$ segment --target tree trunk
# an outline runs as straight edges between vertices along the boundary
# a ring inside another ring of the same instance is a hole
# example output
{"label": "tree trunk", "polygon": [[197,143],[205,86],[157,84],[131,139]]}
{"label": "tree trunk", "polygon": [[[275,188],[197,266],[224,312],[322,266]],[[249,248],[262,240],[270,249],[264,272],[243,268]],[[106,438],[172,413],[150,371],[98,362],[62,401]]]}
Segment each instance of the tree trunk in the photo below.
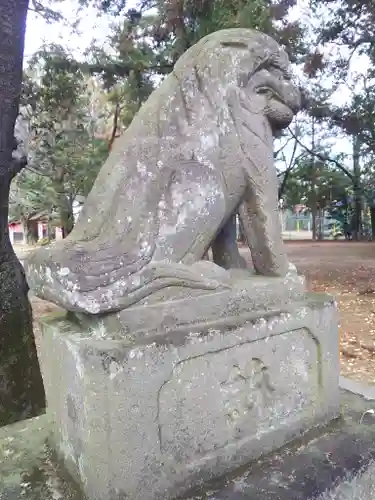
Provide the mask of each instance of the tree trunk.
{"label": "tree trunk", "polygon": [[34,222],[27,219],[29,218],[25,218],[22,220],[23,224],[24,229],[25,227],[26,236],[26,240],[27,244],[32,245],[36,244],[38,240],[38,235],[37,226],[33,223]]}
{"label": "tree trunk", "polygon": [[317,219],[317,208],[316,203],[314,200],[311,204],[311,208],[312,224],[312,237],[313,241],[316,241],[317,237],[317,223],[316,225]]}
{"label": "tree trunk", "polygon": [[61,206],[60,207],[60,216],[61,226],[63,237],[64,238],[65,238],[69,235],[72,230],[74,226],[74,220],[73,211],[72,207],[68,206],[68,203]]}
{"label": "tree trunk", "polygon": [[282,180],[281,184],[279,185],[278,192],[278,197],[279,201],[283,197],[287,184],[289,178],[292,170],[292,168],[288,168],[290,169],[285,170]]}
{"label": "tree trunk", "polygon": [[27,294],[28,289],[22,265],[18,260],[10,243],[8,227],[9,193],[11,181],[17,172],[16,165],[12,158],[12,151],[14,147],[14,126],[18,114],[19,100],[21,88],[23,49],[28,0],[0,0],[0,7],[0,425],[4,425],[39,414],[44,409],[45,403],[43,385],[39,367],[32,327],[32,313]]}
{"label": "tree trunk", "polygon": [[63,238],[65,238],[69,235],[72,230],[74,226],[74,219],[73,208],[70,202],[67,198],[64,189],[63,184],[59,189],[63,190],[58,193],[58,209],[59,213],[60,225],[63,234]]}
{"label": "tree trunk", "polygon": [[353,185],[354,205],[353,228],[353,239],[358,241],[361,237],[362,221],[362,198],[360,173],[360,143],[358,138],[354,136],[353,139]]}
{"label": "tree trunk", "polygon": [[324,211],[320,206],[318,209],[318,214],[319,224],[317,230],[317,238],[320,242],[321,241],[324,239],[323,228],[323,223]]}
{"label": "tree trunk", "polygon": [[371,205],[370,210],[371,228],[372,241],[373,240],[375,240],[375,207]]}
{"label": "tree trunk", "polygon": [[317,220],[318,208],[316,188],[317,175],[316,166],[315,155],[313,154],[315,150],[315,121],[312,117],[312,138],[311,149],[312,153],[311,158],[311,182],[310,205],[312,217],[312,238],[315,242],[317,238],[317,226],[316,224]]}
{"label": "tree trunk", "polygon": [[64,182],[66,173],[64,169],[60,167],[57,167],[55,172],[54,185],[57,197],[57,205],[59,216],[60,221],[60,225],[63,234],[63,238],[65,238],[69,235],[72,230],[74,226],[74,218],[72,202],[68,198],[67,194],[66,194]]}
{"label": "tree trunk", "polygon": [[117,136],[118,129],[119,123],[118,125],[120,114],[121,109],[119,103],[116,103],[114,116],[111,136],[109,140],[108,147],[108,151],[111,152],[114,143]]}
{"label": "tree trunk", "polygon": [[186,27],[186,18],[184,10],[184,0],[175,0],[172,2],[166,2],[165,9],[166,19],[168,24],[176,37],[176,41],[174,53],[173,52],[172,56],[175,63],[179,58],[190,46],[190,42],[188,34]]}

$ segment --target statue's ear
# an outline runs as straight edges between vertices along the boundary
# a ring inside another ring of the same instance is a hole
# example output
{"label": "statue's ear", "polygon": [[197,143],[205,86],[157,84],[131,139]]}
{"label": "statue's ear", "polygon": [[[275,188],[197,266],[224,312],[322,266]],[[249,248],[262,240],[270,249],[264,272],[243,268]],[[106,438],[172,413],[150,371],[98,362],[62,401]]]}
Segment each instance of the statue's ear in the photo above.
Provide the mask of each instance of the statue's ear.
{"label": "statue's ear", "polygon": [[246,43],[238,41],[222,41],[221,44],[222,47],[230,47],[238,49],[247,50],[248,50],[248,46]]}
{"label": "statue's ear", "polygon": [[243,71],[239,73],[237,81],[238,81],[238,86],[242,88],[246,88],[247,84],[248,85],[250,77],[249,73]]}
{"label": "statue's ear", "polygon": [[232,115],[232,117],[237,117],[240,111],[240,90],[237,86],[232,85],[227,89],[226,96],[226,101],[229,109]]}

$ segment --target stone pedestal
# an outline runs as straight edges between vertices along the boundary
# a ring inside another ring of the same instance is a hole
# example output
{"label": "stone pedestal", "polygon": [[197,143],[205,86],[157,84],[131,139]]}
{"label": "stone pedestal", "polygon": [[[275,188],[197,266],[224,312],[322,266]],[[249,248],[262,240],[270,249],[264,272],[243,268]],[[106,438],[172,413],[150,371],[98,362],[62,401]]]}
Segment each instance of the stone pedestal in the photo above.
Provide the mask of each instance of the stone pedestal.
{"label": "stone pedestal", "polygon": [[81,486],[89,500],[163,500],[172,499],[205,480],[221,475],[277,448],[314,426],[323,424],[339,415],[339,394],[338,383],[339,367],[337,319],[335,305],[330,297],[323,295],[301,295],[298,299],[270,307],[265,311],[243,310],[229,319],[218,315],[217,321],[185,323],[183,327],[170,325],[164,332],[159,329],[150,335],[110,335],[102,324],[94,330],[86,329],[60,316],[43,320],[40,355],[49,411],[54,421],[53,445],[70,473]]}

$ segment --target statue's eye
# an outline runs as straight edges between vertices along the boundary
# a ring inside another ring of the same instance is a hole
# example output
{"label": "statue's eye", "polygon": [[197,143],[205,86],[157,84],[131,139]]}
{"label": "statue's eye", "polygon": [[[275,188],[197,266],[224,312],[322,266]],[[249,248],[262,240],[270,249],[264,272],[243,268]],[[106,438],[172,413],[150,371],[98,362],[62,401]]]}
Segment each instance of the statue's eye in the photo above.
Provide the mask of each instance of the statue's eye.
{"label": "statue's eye", "polygon": [[278,65],[274,64],[269,64],[269,70],[273,73],[282,73],[282,71],[280,67]]}
{"label": "statue's eye", "polygon": [[291,77],[287,71],[279,66],[275,64],[270,64],[269,67],[269,71],[276,77],[280,79],[289,80],[291,79]]}

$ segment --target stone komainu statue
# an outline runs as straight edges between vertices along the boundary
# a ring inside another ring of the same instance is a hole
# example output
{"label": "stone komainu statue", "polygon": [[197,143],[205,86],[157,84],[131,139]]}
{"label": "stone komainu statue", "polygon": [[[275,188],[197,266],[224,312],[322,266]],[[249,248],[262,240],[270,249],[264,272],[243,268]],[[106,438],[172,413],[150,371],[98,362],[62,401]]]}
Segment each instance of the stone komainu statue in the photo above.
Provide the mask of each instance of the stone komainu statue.
{"label": "stone komainu statue", "polygon": [[[268,276],[284,276],[288,271],[288,262],[283,246],[277,207],[277,179],[273,156],[273,133],[289,125],[300,104],[300,95],[290,78],[288,56],[273,39],[256,31],[241,29],[229,29],[212,34],[201,40],[181,57],[170,74],[142,107],[125,133],[117,142],[99,174],[73,231],[67,239],[37,251],[30,259],[26,267],[30,285],[40,297],[53,301],[72,311],[94,314],[118,311],[149,297],[161,290],[214,290],[224,286],[224,269],[242,265],[233,232],[233,215],[238,212],[251,253],[256,273]],[[218,266],[201,260],[211,245]]]}

